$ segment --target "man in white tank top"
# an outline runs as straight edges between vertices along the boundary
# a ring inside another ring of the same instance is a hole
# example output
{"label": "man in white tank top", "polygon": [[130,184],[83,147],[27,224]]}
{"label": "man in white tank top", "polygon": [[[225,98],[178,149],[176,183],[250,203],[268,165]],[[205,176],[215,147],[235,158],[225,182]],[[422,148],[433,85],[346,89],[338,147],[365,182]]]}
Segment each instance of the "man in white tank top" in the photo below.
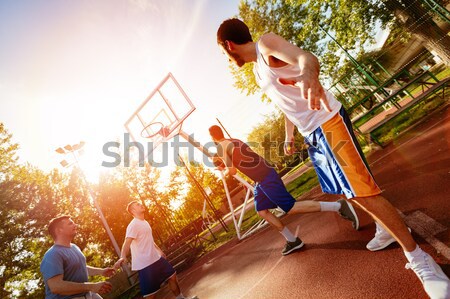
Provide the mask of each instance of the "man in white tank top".
{"label": "man in white tank top", "polygon": [[219,46],[230,61],[240,67],[247,63],[254,63],[254,71],[256,79],[261,88],[277,105],[285,114],[285,154],[291,154],[295,151],[293,144],[295,125],[309,146],[308,151],[317,173],[323,192],[335,194],[342,194],[377,220],[377,230],[374,239],[366,246],[370,250],[381,250],[396,241],[401,245],[408,260],[406,267],[413,270],[423,284],[425,290],[431,298],[450,298],[450,281],[430,255],[421,250],[395,208],[384,198],[374,180],[353,132],[350,120],[342,106],[331,94],[324,90],[319,80],[320,65],[318,59],[312,54],[297,47],[280,36],[273,33],[264,34],[257,43],[253,41],[247,25],[238,19],[228,19],[221,24],[217,32],[217,41]]}

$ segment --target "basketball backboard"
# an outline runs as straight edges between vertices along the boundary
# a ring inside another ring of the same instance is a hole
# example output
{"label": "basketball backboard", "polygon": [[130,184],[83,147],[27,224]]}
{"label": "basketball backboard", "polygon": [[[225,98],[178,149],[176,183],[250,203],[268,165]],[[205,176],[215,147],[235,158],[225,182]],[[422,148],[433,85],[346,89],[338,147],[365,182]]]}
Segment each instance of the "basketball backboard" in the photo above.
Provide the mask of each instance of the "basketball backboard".
{"label": "basketball backboard", "polygon": [[[124,125],[130,136],[133,141],[145,144],[152,143],[152,148],[149,148],[146,157],[163,142],[170,140],[174,136],[178,134],[181,128],[183,122],[195,109],[194,105],[171,73],[169,73],[150,94],[130,117]],[[160,129],[164,129],[164,134],[157,134]]]}

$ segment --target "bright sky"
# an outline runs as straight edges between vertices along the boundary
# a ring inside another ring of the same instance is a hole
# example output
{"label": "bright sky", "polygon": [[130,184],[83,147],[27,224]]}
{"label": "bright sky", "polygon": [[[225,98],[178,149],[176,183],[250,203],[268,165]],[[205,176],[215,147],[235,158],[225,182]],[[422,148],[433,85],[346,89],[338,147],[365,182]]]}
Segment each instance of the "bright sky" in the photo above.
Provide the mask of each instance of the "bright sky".
{"label": "bright sky", "polygon": [[273,111],[273,107],[260,101],[259,96],[247,97],[234,89],[226,58],[222,55],[216,44],[216,30],[222,21],[237,14],[239,0],[218,1],[214,0],[83,0],[73,1],[51,0],[2,0],[0,4],[0,104],[0,120],[13,135],[14,141],[20,144],[19,156],[22,162],[28,162],[46,171],[58,166],[62,157],[53,150],[67,144],[76,144],[82,140],[86,142],[84,162],[86,172],[91,175],[100,168],[103,160],[110,160],[102,152],[103,144],[109,141],[123,140],[124,123],[168,72],[172,72],[197,108],[183,126],[184,131],[195,134],[195,138],[203,143],[209,141],[207,130],[217,116],[234,137],[245,139],[252,127],[258,123],[263,115]]}

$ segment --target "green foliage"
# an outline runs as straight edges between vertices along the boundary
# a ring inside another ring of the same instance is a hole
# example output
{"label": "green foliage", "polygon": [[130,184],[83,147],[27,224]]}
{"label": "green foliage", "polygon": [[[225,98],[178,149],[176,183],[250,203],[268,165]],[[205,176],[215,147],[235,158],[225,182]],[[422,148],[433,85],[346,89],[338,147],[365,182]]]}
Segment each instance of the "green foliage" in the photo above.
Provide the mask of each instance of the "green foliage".
{"label": "green foliage", "polygon": [[[285,123],[283,114],[279,111],[265,116],[264,120],[255,126],[248,136],[248,143],[256,153],[262,156],[267,160],[275,164],[279,169],[283,168],[288,164],[292,163],[298,154],[290,156],[285,156],[283,147],[285,139]],[[295,146],[299,151],[303,150],[303,138],[296,129],[294,134],[295,138]],[[307,155],[306,151],[299,154],[306,157]]]}
{"label": "green foliage", "polygon": [[211,192],[208,196],[208,199],[213,206],[212,208],[207,201],[206,209],[209,214],[214,217],[214,213],[213,208],[216,210],[222,205],[222,201],[225,195],[223,185],[220,179],[214,174],[212,170],[208,168],[204,165],[194,161],[192,161],[186,165],[188,169],[179,168],[179,171],[183,171],[187,184],[187,191],[183,199],[183,203],[176,212],[175,215],[178,220],[177,222],[186,224],[194,221],[202,216],[203,207],[205,202],[206,188],[210,188]]}
{"label": "green foliage", "polygon": [[425,116],[429,115],[443,105],[447,103],[448,99],[444,98],[436,94],[427,99],[395,117],[387,123],[378,129],[373,132],[374,136],[383,144],[386,144],[394,140],[414,125],[418,123],[423,120]]}
{"label": "green foliage", "polygon": [[17,167],[17,158],[16,153],[19,147],[18,144],[12,142],[12,135],[6,129],[3,123],[0,122],[0,181],[4,180],[6,175],[12,173],[14,168]]}
{"label": "green foliage", "polygon": [[[335,54],[340,52],[339,46],[327,38],[327,32],[331,34],[341,45],[349,51],[362,51],[365,44],[373,41],[375,25],[376,20],[380,19],[379,15],[384,12],[375,1],[355,0],[333,0],[311,1],[299,0],[284,1],[278,0],[264,1],[255,0],[251,1],[242,1],[239,6],[239,16],[249,27],[255,42],[262,35],[269,32],[273,32],[283,37],[294,44],[317,55],[321,60],[323,76],[333,77],[336,73],[341,62],[340,56]],[[232,73],[235,79],[235,86],[241,91],[252,95],[258,88],[252,70],[251,63],[240,70],[232,66]]]}
{"label": "green foliage", "polygon": [[[323,79],[334,81],[354,67],[344,52],[343,48],[354,57],[364,55],[366,46],[374,42],[375,31],[378,27],[391,29],[391,40],[407,41],[411,34],[415,34],[427,40],[428,46],[435,49],[446,61],[450,55],[448,49],[450,42],[450,38],[445,36],[437,27],[433,20],[428,17],[429,7],[419,1],[399,0],[319,0],[315,1],[305,0],[272,0],[268,1],[256,0],[244,0],[240,3],[238,17],[248,25],[255,42],[265,33],[274,32],[299,47],[315,54],[321,62]],[[254,94],[258,89],[252,70],[253,65],[249,64],[240,69],[232,66],[231,71],[235,81],[235,88],[247,94]],[[262,101],[268,101],[267,97],[263,96]]]}
{"label": "green foliage", "polygon": [[310,170],[301,175],[291,182],[286,186],[287,189],[291,194],[296,199],[303,194],[311,190],[311,189],[319,184],[318,178],[316,173],[314,169],[310,169]]}

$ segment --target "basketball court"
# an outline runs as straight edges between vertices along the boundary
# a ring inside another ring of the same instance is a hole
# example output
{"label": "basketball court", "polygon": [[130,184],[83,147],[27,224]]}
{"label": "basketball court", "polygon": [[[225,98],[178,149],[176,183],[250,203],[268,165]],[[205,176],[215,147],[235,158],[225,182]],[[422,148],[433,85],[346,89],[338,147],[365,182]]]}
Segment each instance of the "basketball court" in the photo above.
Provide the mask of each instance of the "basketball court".
{"label": "basketball court", "polygon": [[[405,268],[406,260],[399,245],[392,245],[383,251],[371,252],[364,247],[373,236],[375,227],[370,218],[362,210],[357,210],[361,223],[361,231],[354,231],[349,222],[343,220],[335,213],[317,213],[301,215],[285,216],[284,220],[293,231],[297,229],[305,244],[304,248],[283,258],[280,253],[285,239],[273,229],[265,228],[241,241],[234,239],[220,248],[204,256],[190,268],[179,275],[180,285],[186,294],[210,299],[231,298],[420,298],[428,298],[414,272]],[[405,218],[420,246],[434,257],[446,274],[450,276],[450,203],[449,199],[450,189],[450,105],[436,112],[387,147],[372,154],[368,159],[378,183],[387,197]],[[317,200],[335,200],[334,196],[324,195],[316,188],[302,197]],[[170,298],[169,291],[165,288],[158,294],[158,298]]]}

